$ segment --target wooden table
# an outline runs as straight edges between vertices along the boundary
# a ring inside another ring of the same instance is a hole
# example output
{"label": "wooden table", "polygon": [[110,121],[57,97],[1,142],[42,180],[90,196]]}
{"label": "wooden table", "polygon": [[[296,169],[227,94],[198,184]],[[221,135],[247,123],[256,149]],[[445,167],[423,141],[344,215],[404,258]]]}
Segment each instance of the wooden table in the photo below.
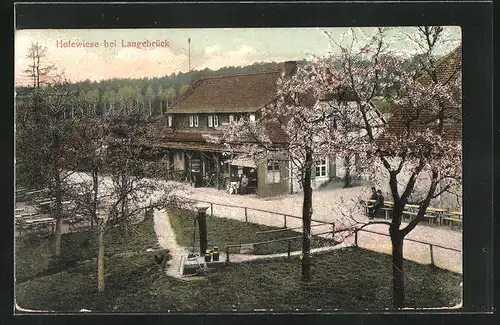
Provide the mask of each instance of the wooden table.
{"label": "wooden table", "polygon": [[43,226],[41,227],[49,226],[51,227],[51,231],[52,235],[55,231],[55,229],[56,219],[48,217],[44,218],[28,219],[25,219],[23,223],[26,227],[27,226],[26,228],[38,228],[38,226]]}
{"label": "wooden table", "polygon": [[[443,214],[448,210],[440,208],[436,208],[428,207],[427,210],[428,212],[435,213],[435,217],[438,225],[439,226],[442,224]],[[427,213],[426,216],[428,216]],[[430,219],[429,220],[430,222]]]}

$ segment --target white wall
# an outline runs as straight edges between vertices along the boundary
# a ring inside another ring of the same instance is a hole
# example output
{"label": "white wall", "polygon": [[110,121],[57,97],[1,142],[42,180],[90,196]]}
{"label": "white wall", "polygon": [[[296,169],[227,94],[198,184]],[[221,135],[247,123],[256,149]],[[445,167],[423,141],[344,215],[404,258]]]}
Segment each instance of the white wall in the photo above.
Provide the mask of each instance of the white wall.
{"label": "white wall", "polygon": [[[452,193],[445,193],[438,197],[432,200],[430,206],[451,209],[457,209],[462,206],[462,185],[453,187]],[[389,176],[388,172],[382,164],[383,163],[379,163],[375,168],[375,172],[372,181],[374,185],[377,189],[381,189],[386,200],[392,201],[392,196],[389,184]],[[429,171],[423,170],[419,175],[413,192],[410,197],[410,201],[417,201],[422,199],[426,195],[430,185],[430,180],[431,176]],[[398,176],[398,191],[401,196],[411,175],[411,171],[410,166],[405,166]],[[445,186],[444,182],[438,186],[437,192],[439,190],[439,186]],[[390,163],[395,164],[397,160],[393,159]]]}
{"label": "white wall", "polygon": [[175,152],[174,155],[174,170],[184,170],[185,168],[184,156],[184,152]]}

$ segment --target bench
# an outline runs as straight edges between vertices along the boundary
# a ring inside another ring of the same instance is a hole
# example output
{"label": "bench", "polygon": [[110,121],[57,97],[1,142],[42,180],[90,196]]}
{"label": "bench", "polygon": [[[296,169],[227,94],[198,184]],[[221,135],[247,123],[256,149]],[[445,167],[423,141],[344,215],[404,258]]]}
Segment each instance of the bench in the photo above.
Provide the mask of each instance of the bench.
{"label": "bench", "polygon": [[458,228],[462,229],[462,219],[450,216],[447,216],[442,218],[443,222],[445,221],[449,221],[449,225],[452,230],[454,229],[454,225],[458,226]]}
{"label": "bench", "polygon": [[435,221],[438,226],[440,223],[440,217],[437,215],[429,214],[425,214],[424,217],[424,219],[428,219],[429,223],[429,225],[434,225]]}

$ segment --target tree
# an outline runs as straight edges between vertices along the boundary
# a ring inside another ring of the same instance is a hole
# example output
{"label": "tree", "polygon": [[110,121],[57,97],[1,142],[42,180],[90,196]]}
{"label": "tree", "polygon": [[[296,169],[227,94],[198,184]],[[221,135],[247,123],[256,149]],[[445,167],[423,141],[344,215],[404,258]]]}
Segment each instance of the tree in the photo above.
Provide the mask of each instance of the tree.
{"label": "tree", "polygon": [[27,59],[30,61],[27,69],[24,70],[25,75],[31,79],[33,83],[33,88],[39,89],[42,84],[46,83],[51,81],[52,77],[54,77],[55,68],[55,64],[47,64],[43,62],[46,57],[47,48],[42,46],[37,42],[32,42],[28,50]]}
{"label": "tree", "polygon": [[183,94],[189,87],[189,85],[187,84],[182,84],[180,87],[178,92],[179,96]]}
{"label": "tree", "polygon": [[115,110],[115,105],[117,98],[116,92],[112,90],[108,90],[103,93],[102,97],[102,101],[104,105],[104,115],[108,115],[113,113]]}
{"label": "tree", "polygon": [[79,174],[79,179],[74,186],[73,194],[79,206],[78,212],[85,216],[98,226],[97,281],[98,292],[105,292],[105,242],[108,231],[111,227],[119,227],[127,239],[130,225],[141,221],[144,211],[156,208],[161,208],[167,205],[174,205],[178,200],[170,194],[179,187],[174,184],[161,183],[152,179],[159,172],[144,162],[144,144],[154,145],[157,140],[154,136],[158,131],[153,123],[141,120],[138,113],[122,114],[111,117],[101,117],[90,119],[82,119],[78,127],[81,142],[77,144],[77,151],[75,155],[79,158],[75,165],[82,166],[87,172]]}
{"label": "tree", "polygon": [[148,115],[149,117],[153,115],[152,103],[152,99],[153,101],[155,97],[155,94],[151,86],[148,86],[145,92],[145,98],[148,102]]}
{"label": "tree", "polygon": [[24,100],[18,112],[19,122],[16,129],[16,154],[19,158],[19,163],[29,170],[38,169],[42,175],[36,185],[41,186],[48,186],[50,193],[55,197],[53,215],[56,220],[55,239],[55,255],[60,256],[61,237],[63,213],[62,204],[63,198],[66,194],[69,186],[67,181],[72,172],[68,170],[74,158],[73,143],[78,136],[75,132],[74,125],[75,119],[69,119],[70,113],[74,108],[79,108],[81,103],[74,92],[70,90],[66,82],[33,89]]}
{"label": "tree", "polygon": [[93,89],[88,91],[84,94],[84,98],[85,100],[88,104],[88,112],[94,115],[98,114],[97,113],[97,109],[96,107],[99,101],[99,90],[96,88]]}
{"label": "tree", "polygon": [[[342,88],[354,93],[354,108],[362,117],[363,124],[361,128],[365,135],[362,146],[348,148],[357,152],[366,160],[365,164],[372,167],[372,175],[379,175],[389,186],[394,205],[392,220],[388,222],[374,222],[388,224],[392,246],[393,282],[393,303],[395,308],[403,308],[405,299],[404,288],[403,247],[404,239],[423,219],[431,201],[444,193],[461,181],[461,141],[459,133],[461,121],[461,66],[443,60],[441,69],[435,53],[436,48],[442,40],[442,27],[423,27],[417,29],[422,40],[424,52],[417,57],[420,64],[414,69],[408,69],[405,58],[390,52],[384,41],[384,32],[381,28],[373,39],[357,49],[353,46],[347,47],[335,42],[340,52],[335,59],[341,64],[332,69],[326,69],[319,74],[318,80],[332,74]],[[390,93],[394,104],[393,116],[381,132],[377,132],[366,116],[370,109],[369,104],[375,96],[378,88],[393,89]],[[413,204],[418,204],[419,208],[416,216],[411,222],[402,228],[402,215],[412,196]],[[461,58],[455,57],[455,62]]]}
{"label": "tree", "polygon": [[[347,151],[336,150],[346,141],[345,136],[349,136],[351,141],[355,141],[357,135],[349,131],[350,123],[354,123],[357,115],[353,115],[350,105],[337,105],[340,94],[330,92],[332,85],[320,82],[316,79],[322,70],[326,68],[326,64],[319,61],[298,66],[293,75],[283,75],[278,81],[276,101],[261,109],[259,121],[253,122],[244,118],[223,127],[223,137],[208,140],[217,141],[224,141],[229,147],[249,153],[259,161],[287,160],[293,164],[292,173],[298,177],[303,189],[302,234],[302,281],[308,281],[312,280],[310,247],[313,191],[312,186],[312,174],[317,161],[336,155],[342,158]],[[337,120],[345,116],[349,117],[343,120],[343,124],[338,124]]]}
{"label": "tree", "polygon": [[37,129],[42,126],[40,122],[37,105],[38,99],[42,97],[41,87],[57,77],[55,66],[46,62],[46,48],[36,43],[31,42],[26,58],[28,59],[28,68],[23,71],[26,76],[32,80],[32,87],[25,90],[21,93],[17,95],[16,106],[17,123],[16,128],[16,144],[20,150],[16,166],[16,182],[21,181],[27,186],[32,187],[43,186],[45,181],[39,162],[39,153],[36,148],[41,145],[41,138],[36,137]]}
{"label": "tree", "polygon": [[166,104],[165,110],[169,110],[168,109],[175,98],[176,97],[176,93],[174,88],[170,87],[171,88],[165,88],[161,90],[159,94],[160,102],[160,109],[162,116],[164,111],[163,104],[164,101]]}

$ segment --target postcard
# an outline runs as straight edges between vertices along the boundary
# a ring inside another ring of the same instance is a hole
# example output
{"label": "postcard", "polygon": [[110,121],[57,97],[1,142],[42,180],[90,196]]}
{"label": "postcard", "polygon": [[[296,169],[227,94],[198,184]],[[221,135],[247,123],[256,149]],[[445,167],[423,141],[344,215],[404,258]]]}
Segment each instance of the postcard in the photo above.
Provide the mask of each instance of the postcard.
{"label": "postcard", "polygon": [[191,312],[309,312],[370,311],[460,308],[462,303],[462,44],[460,27],[450,26],[407,27],[319,28],[82,29],[22,29],[15,32],[15,300],[16,312],[162,313]]}

